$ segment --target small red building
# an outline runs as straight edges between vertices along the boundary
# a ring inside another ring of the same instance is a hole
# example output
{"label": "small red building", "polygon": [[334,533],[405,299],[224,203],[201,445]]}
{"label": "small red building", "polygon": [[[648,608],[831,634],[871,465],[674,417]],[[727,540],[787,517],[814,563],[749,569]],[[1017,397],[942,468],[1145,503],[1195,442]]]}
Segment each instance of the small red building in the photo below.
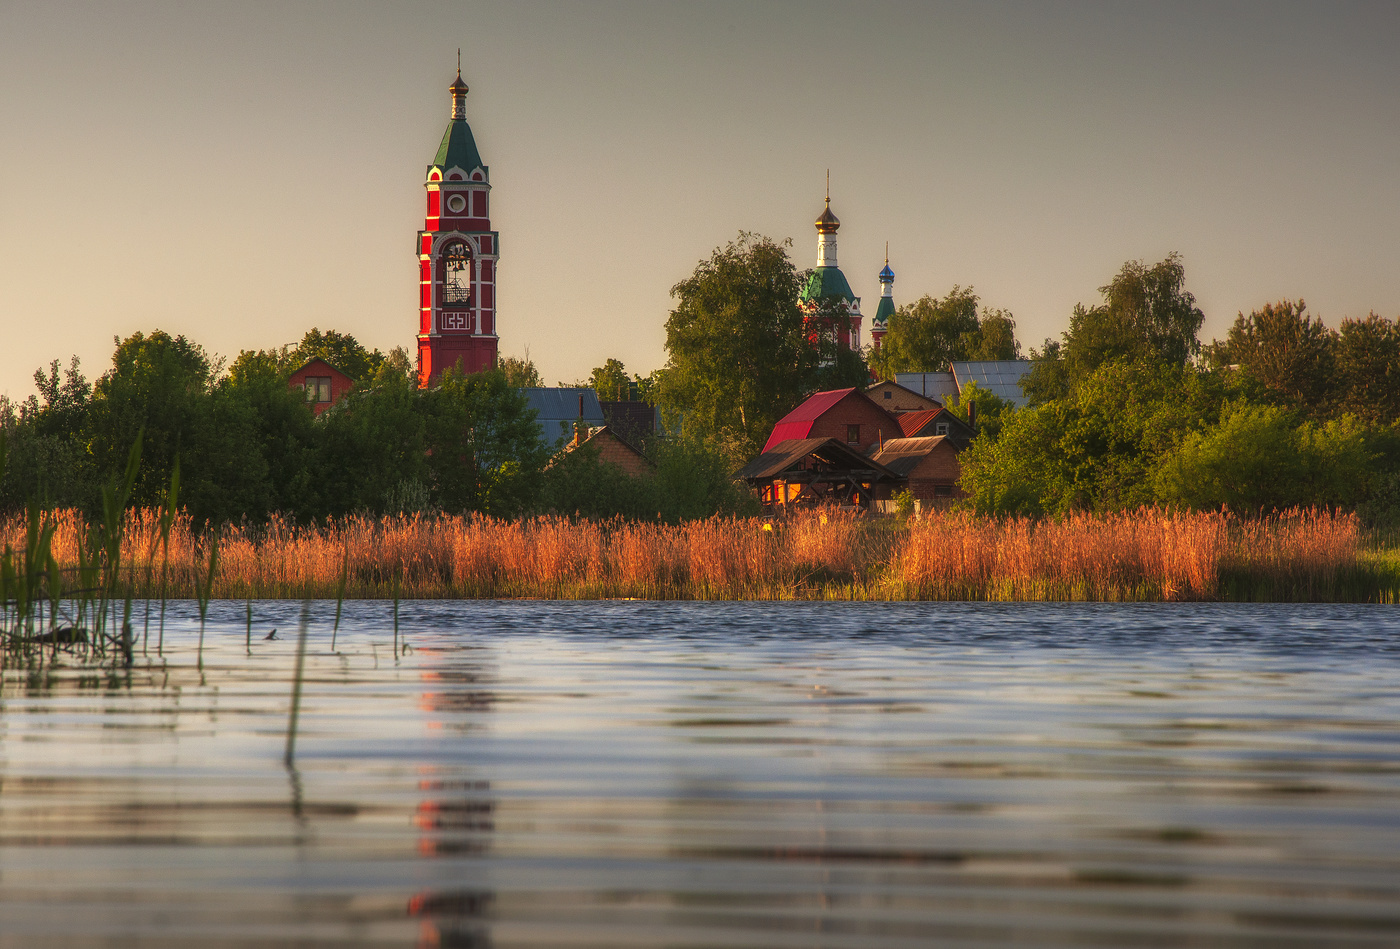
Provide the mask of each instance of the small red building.
{"label": "small red building", "polygon": [[896,416],[904,437],[909,438],[947,436],[954,442],[959,450],[968,446],[976,435],[976,429],[946,408],[936,409],[901,413]]}
{"label": "small red building", "polygon": [[314,414],[318,415],[345,396],[355,384],[353,379],[320,358],[313,358],[291,374],[288,385],[292,390],[304,390],[307,402]]}
{"label": "small red building", "polygon": [[585,435],[581,424],[573,439],[562,451],[566,453],[585,445],[591,445],[598,453],[598,462],[614,465],[631,477],[650,477],[654,472],[654,467],[644,454],[607,426],[592,428]]}
{"label": "small red building", "polygon": [[816,393],[778,421],[765,445],[765,453],[781,442],[789,440],[833,438],[851,448],[867,454],[885,441],[902,437],[903,433],[894,417],[858,390],[850,388]]}

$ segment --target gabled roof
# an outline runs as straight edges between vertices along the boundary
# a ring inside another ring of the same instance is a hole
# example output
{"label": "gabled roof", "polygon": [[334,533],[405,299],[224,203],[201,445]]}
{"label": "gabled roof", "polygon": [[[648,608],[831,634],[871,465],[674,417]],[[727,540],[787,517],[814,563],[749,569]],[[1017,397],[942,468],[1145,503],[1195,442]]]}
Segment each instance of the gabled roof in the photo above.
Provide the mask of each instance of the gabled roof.
{"label": "gabled roof", "polygon": [[896,418],[901,430],[906,437],[914,437],[937,416],[942,413],[944,409],[932,409],[898,413]]}
{"label": "gabled roof", "polygon": [[903,478],[907,478],[920,462],[946,440],[945,436],[892,439],[884,443],[883,448],[875,455],[873,460]]}
{"label": "gabled roof", "polygon": [[818,439],[790,439],[775,444],[747,464],[734,475],[736,480],[752,480],[770,478],[796,467],[798,463],[811,456],[821,463],[837,470],[872,472],[878,480],[896,479],[893,472],[833,438]]}
{"label": "gabled roof", "polygon": [[[536,412],[536,422],[541,427],[543,442],[551,444],[562,438],[570,438],[574,431],[574,424],[581,418],[587,425],[601,427],[606,423],[595,391],[591,388],[551,388],[525,388],[521,390],[527,400],[529,407]],[[580,411],[580,399],[582,399],[582,411]]]}
{"label": "gabled roof", "polygon": [[453,119],[449,124],[431,166],[437,168],[445,174],[447,170],[453,167],[459,167],[469,174],[475,169],[484,166],[476,146],[470,126],[465,120]]}
{"label": "gabled roof", "polygon": [[778,421],[765,445],[765,451],[783,441],[794,439],[805,439],[810,433],[813,423],[842,400],[856,391],[855,387],[837,390],[831,390],[814,394]]}
{"label": "gabled roof", "polygon": [[309,368],[316,366],[318,364],[331,372],[355,382],[354,378],[336,367],[321,357],[313,357],[291,372],[292,375],[303,372]]}
{"label": "gabled roof", "polygon": [[1030,360],[1003,360],[998,361],[967,361],[951,362],[950,366],[960,391],[969,381],[976,382],[978,388],[989,391],[1019,408],[1028,402],[1021,389],[1021,379],[1033,368]]}

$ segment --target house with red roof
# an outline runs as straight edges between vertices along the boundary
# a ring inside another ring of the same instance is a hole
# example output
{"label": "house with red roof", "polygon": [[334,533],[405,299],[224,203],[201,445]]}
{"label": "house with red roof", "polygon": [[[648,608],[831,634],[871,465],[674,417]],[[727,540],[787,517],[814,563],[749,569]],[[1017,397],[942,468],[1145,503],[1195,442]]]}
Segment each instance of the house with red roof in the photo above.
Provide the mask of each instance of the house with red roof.
{"label": "house with red roof", "polygon": [[854,387],[817,393],[810,397],[777,422],[764,447],[765,453],[783,441],[833,438],[850,448],[868,455],[886,440],[903,437],[903,433],[896,418]]}
{"label": "house with red roof", "polygon": [[960,450],[968,446],[976,434],[976,429],[946,408],[897,413],[895,416],[903,437],[910,438],[933,437],[946,437]]}

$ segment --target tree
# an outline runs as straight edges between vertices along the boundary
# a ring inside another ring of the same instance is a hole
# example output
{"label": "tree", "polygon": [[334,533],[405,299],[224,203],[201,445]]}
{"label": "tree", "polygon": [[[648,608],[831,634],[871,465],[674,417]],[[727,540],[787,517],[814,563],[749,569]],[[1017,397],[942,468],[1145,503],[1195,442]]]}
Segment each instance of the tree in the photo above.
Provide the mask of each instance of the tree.
{"label": "tree", "polygon": [[979,311],[979,298],[972,289],[956,286],[944,297],[938,300],[926,294],[913,303],[903,305],[892,315],[880,349],[870,355],[871,365],[882,379],[892,379],[897,372],[946,371],[949,362],[967,360],[1019,359],[1020,345],[1016,339],[1014,318],[1005,310]]}
{"label": "tree", "polygon": [[787,245],[743,231],[737,239],[699,263],[694,273],[671,288],[676,305],[666,322],[668,361],[657,398],[668,415],[683,415],[686,431],[723,446],[732,463],[748,458],[760,448],[775,422],[810,391],[806,387],[820,359],[808,344],[798,303],[800,276],[787,255]]}
{"label": "tree", "polygon": [[542,386],[541,376],[531,359],[527,346],[524,357],[505,356],[498,359],[498,368],[503,372],[507,382],[511,386],[517,388],[537,388]]}
{"label": "tree", "polygon": [[1040,353],[1031,353],[1034,364],[1022,387],[1033,405],[1064,396],[1075,383],[1108,362],[1145,360],[1168,365],[1183,365],[1200,350],[1197,334],[1205,318],[1191,293],[1184,289],[1184,267],[1179,254],[1173,253],[1150,269],[1141,261],[1127,261],[1110,284],[1099,289],[1104,303],[1091,308],[1078,303],[1060,345],[1052,346],[1050,340]]}
{"label": "tree", "polygon": [[1158,499],[1198,509],[1228,508],[1240,514],[1256,514],[1303,505],[1353,505],[1364,497],[1373,475],[1372,460],[1362,428],[1350,417],[1319,425],[1309,422],[1299,423],[1294,413],[1282,407],[1235,402],[1224,405],[1218,425],[1187,436],[1177,450],[1164,459],[1155,477]]}
{"label": "tree", "polygon": [[1211,362],[1218,366],[1237,366],[1247,393],[1257,398],[1302,408],[1313,415],[1325,414],[1330,407],[1336,382],[1337,335],[1317,319],[1307,315],[1305,302],[1283,300],[1254,311],[1248,316],[1238,315],[1224,342],[1215,342],[1209,353]]}
{"label": "tree", "polygon": [[632,380],[628,377],[624,364],[619,360],[608,357],[603,366],[594,368],[590,375],[589,383],[602,401],[615,401],[624,400],[629,397],[633,384]]}
{"label": "tree", "polygon": [[[207,395],[215,368],[203,348],[182,336],[173,337],[158,329],[148,335],[138,332],[117,344],[112,368],[96,382],[86,433],[90,464],[97,481],[105,481],[124,470],[132,443],[144,427],[141,469],[132,493],[132,502],[139,506],[157,506],[164,494],[174,459],[192,436],[200,414],[199,401]],[[187,478],[199,462],[187,456],[181,466]]]}
{"label": "tree", "polygon": [[302,339],[292,352],[292,371],[314,358],[320,358],[358,382],[362,383],[372,379],[385,357],[379,350],[367,350],[353,335],[340,333],[333,330],[322,333],[318,328],[313,327]]}
{"label": "tree", "polygon": [[1068,395],[1035,407],[1017,410],[1002,417],[999,438],[977,438],[962,456],[962,485],[977,510],[986,513],[1058,514],[1076,510],[1120,510],[1154,502],[1153,476],[1161,458],[1176,447],[1187,433],[1205,428],[1216,419],[1223,391],[1220,377],[1188,366],[1120,360],[1105,364],[1078,383]]}
{"label": "tree", "polygon": [[1336,374],[1337,390],[1335,398],[1338,409],[1375,424],[1391,425],[1400,419],[1400,321],[1390,321],[1372,312],[1364,319],[1342,321],[1336,348]]}

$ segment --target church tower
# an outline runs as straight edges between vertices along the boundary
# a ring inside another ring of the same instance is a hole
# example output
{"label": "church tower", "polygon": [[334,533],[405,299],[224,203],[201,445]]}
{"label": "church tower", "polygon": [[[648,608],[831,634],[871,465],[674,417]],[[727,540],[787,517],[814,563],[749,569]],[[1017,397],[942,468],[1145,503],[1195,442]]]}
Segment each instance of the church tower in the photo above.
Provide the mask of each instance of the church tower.
{"label": "church tower", "polygon": [[847,280],[837,264],[837,247],[836,234],[840,227],[840,221],[830,209],[829,175],[826,207],[815,223],[818,234],[817,263],[806,286],[799,296],[799,306],[804,315],[809,338],[825,335],[833,337],[840,347],[859,350],[861,325],[860,298],[855,296]]}
{"label": "church tower", "polygon": [[881,296],[871,324],[870,332],[872,348],[877,351],[882,348],[882,341],[889,328],[889,321],[896,308],[893,300],[892,289],[895,276],[889,265],[887,244],[885,264],[878,277],[881,288]]}
{"label": "church tower", "polygon": [[428,387],[449,367],[458,366],[468,374],[493,368],[497,358],[496,273],[499,249],[498,234],[491,229],[489,214],[489,170],[481,160],[466,115],[467,84],[461,78],[459,62],[458,74],[451,86],[452,117],[435,156],[426,171],[427,210],[424,229],[417,235],[420,264],[420,325],[418,335],[418,386]]}

